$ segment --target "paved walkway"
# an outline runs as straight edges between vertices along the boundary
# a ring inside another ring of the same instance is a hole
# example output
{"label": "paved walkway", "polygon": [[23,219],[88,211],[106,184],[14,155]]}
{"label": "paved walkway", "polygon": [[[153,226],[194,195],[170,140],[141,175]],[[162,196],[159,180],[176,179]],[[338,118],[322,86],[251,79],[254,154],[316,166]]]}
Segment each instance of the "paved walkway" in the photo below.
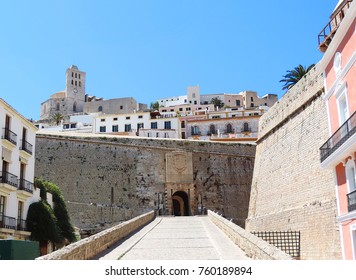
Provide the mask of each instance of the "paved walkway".
{"label": "paved walkway", "polygon": [[133,235],[113,246],[94,259],[107,260],[121,259],[126,260],[217,260],[221,259],[228,260],[239,260],[248,259],[243,251],[237,246],[218,228],[211,222],[207,216],[192,216],[188,217],[158,217],[152,222]]}

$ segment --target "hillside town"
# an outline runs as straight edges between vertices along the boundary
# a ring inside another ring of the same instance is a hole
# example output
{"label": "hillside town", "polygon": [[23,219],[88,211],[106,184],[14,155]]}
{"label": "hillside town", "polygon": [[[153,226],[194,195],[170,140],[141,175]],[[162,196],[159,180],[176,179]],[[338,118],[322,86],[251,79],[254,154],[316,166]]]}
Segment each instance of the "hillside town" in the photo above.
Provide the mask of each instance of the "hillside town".
{"label": "hillside town", "polygon": [[[178,96],[163,97],[146,105],[132,97],[105,98],[87,94],[86,83],[90,76],[76,65],[71,65],[66,69],[64,90],[50,94],[40,105],[40,119],[35,121],[27,119],[10,104],[0,97],[1,148],[0,205],[0,259],[50,259],[53,253],[53,259],[91,259],[100,253],[90,237],[111,239],[110,246],[124,236],[105,238],[109,231],[126,223],[140,223],[120,234],[125,236],[154,221],[155,217],[207,216],[238,245],[248,258],[258,259],[337,260],[356,260],[356,114],[356,1],[340,0],[317,36],[322,59],[313,67],[279,99],[276,94],[248,90],[232,93],[201,93],[199,85],[187,85],[186,92]],[[266,242],[271,248],[270,254],[264,252],[259,242]],[[74,247],[72,256],[68,252],[70,245]],[[17,257],[8,255],[13,250],[17,253]],[[51,226],[56,233],[50,236]],[[107,249],[109,242],[100,246]]]}

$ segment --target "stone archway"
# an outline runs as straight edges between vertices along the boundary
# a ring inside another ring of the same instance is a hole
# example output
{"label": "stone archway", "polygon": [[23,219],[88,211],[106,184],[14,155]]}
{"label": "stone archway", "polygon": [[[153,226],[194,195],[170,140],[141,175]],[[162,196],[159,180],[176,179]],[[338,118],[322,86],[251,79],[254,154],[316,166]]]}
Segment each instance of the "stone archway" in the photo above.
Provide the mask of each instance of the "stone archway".
{"label": "stone archway", "polygon": [[183,191],[178,191],[174,193],[172,197],[172,211],[174,216],[188,216],[190,215],[189,198],[187,193]]}

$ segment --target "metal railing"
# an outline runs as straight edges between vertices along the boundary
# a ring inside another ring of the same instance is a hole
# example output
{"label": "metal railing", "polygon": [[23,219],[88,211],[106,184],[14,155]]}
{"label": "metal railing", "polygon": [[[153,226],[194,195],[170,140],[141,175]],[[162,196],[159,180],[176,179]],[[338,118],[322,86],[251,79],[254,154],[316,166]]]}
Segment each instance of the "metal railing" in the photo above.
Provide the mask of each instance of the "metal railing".
{"label": "metal railing", "polygon": [[242,128],[241,130],[242,134],[244,132],[250,132],[253,130],[250,128]]}
{"label": "metal railing", "polygon": [[27,221],[23,219],[17,219],[17,230],[22,231],[27,231]]}
{"label": "metal railing", "polygon": [[34,184],[24,179],[19,179],[19,190],[23,190],[30,193],[33,193],[33,188]]}
{"label": "metal railing", "polygon": [[1,183],[5,183],[13,186],[18,187],[18,177],[15,175],[6,171],[2,171],[0,174],[1,174],[0,181]]}
{"label": "metal railing", "polygon": [[333,16],[326,26],[321,31],[318,36],[318,41],[319,47],[321,51],[325,51],[332,38],[333,34],[335,34],[335,33],[343,19],[345,15],[345,7],[348,9],[352,1],[353,0],[349,0],[344,3],[342,7],[340,7],[339,12]]}
{"label": "metal railing", "polygon": [[0,228],[13,229],[15,230],[16,228],[16,219],[12,217],[4,216],[6,215],[1,215],[0,218]]}
{"label": "metal railing", "polygon": [[348,207],[348,211],[350,212],[356,210],[356,190],[354,190],[354,191],[348,194],[347,193]]}
{"label": "metal railing", "polygon": [[321,163],[336,150],[352,136],[356,131],[356,111],[355,111],[348,120],[343,123],[337,131],[322,145],[320,149],[320,157]]}
{"label": "metal railing", "polygon": [[34,146],[25,140],[22,140],[21,150],[23,150],[29,154],[32,155],[33,147]]}
{"label": "metal railing", "polygon": [[3,128],[3,134],[2,138],[7,140],[15,145],[17,144],[17,134],[16,134],[13,132],[8,128]]}

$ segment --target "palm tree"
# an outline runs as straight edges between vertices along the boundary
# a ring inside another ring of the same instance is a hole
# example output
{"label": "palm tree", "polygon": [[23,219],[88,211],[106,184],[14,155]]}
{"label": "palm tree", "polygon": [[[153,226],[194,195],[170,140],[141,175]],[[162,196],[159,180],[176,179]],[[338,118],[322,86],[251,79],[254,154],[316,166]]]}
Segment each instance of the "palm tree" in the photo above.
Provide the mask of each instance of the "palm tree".
{"label": "palm tree", "polygon": [[285,83],[283,87],[282,86],[282,90],[288,90],[292,88],[303,76],[315,66],[315,64],[312,64],[308,67],[307,68],[301,65],[300,65],[296,67],[292,70],[288,70],[286,75],[282,76],[285,78],[279,81]]}
{"label": "palm tree", "polygon": [[61,124],[60,123],[64,118],[64,116],[60,113],[55,113],[52,118],[53,120],[56,124],[57,125]]}

